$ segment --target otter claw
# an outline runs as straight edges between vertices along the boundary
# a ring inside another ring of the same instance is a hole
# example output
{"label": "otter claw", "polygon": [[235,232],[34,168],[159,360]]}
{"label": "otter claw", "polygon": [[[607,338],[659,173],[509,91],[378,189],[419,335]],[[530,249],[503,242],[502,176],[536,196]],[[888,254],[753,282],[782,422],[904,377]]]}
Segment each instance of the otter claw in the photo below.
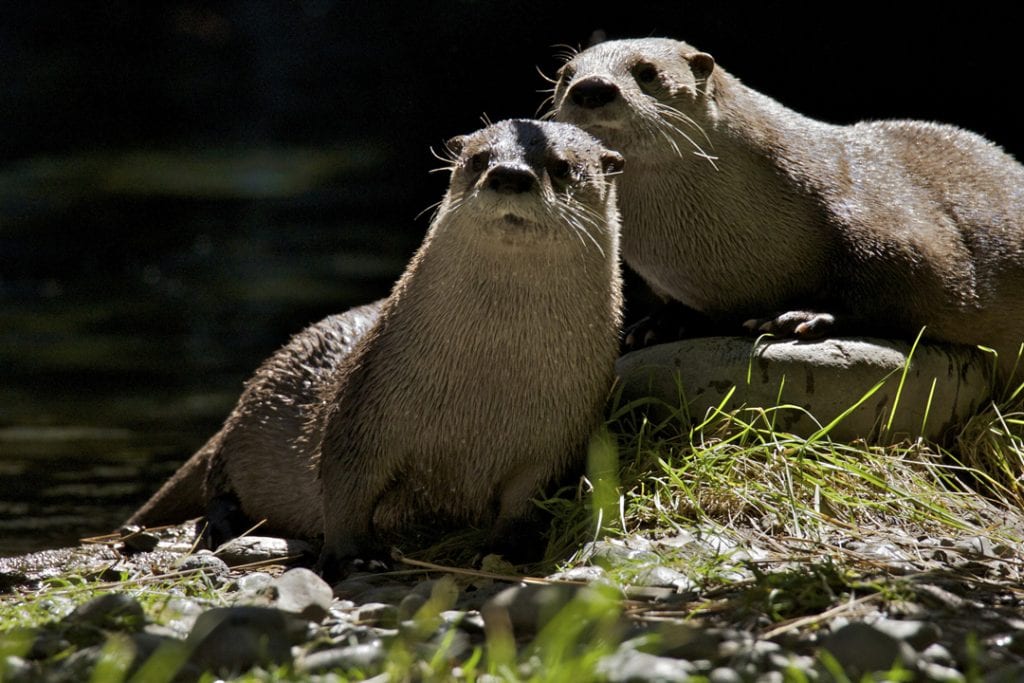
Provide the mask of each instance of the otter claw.
{"label": "otter claw", "polygon": [[752,319],[745,322],[744,327],[749,330],[761,333],[807,340],[823,338],[835,329],[835,317],[831,314],[812,311],[790,311],[769,319]]}

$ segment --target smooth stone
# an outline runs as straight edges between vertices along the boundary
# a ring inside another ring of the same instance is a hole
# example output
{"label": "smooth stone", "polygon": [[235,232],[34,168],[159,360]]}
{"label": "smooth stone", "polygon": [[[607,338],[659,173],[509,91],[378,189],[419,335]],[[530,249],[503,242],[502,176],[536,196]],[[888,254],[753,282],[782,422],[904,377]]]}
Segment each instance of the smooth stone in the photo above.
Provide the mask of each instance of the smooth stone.
{"label": "smooth stone", "polygon": [[672,587],[678,592],[696,591],[696,584],[685,575],[673,569],[660,565],[656,565],[645,569],[638,573],[631,583],[636,586],[653,587]]}
{"label": "smooth stone", "polygon": [[163,626],[177,637],[184,638],[191,632],[198,618],[207,608],[192,599],[181,597],[172,597],[165,604],[160,613],[160,617],[163,622]]}
{"label": "smooth stone", "polygon": [[934,624],[929,622],[913,620],[900,620],[881,618],[871,625],[893,637],[906,642],[917,650],[922,650],[938,640],[941,634],[940,629]]}
{"label": "smooth stone", "polygon": [[920,665],[919,670],[926,681],[937,683],[964,683],[966,677],[960,672],[953,668],[930,662],[925,662]]}
{"label": "smooth stone", "polygon": [[739,673],[732,669],[724,667],[719,667],[714,669],[709,673],[708,678],[709,683],[743,683],[743,678]]}
{"label": "smooth stone", "polygon": [[933,643],[919,652],[922,658],[930,662],[943,665],[950,665],[954,664],[954,658],[950,651],[944,646],[938,643]]}
{"label": "smooth stone", "polygon": [[669,683],[686,683],[694,672],[694,667],[687,661],[658,656],[628,649],[621,649],[599,660],[596,670],[601,679],[613,683],[644,683],[648,682]]}
{"label": "smooth stone", "polygon": [[311,570],[304,568],[297,568],[287,571],[274,581],[278,596],[276,602],[278,608],[317,623],[321,622],[328,614],[333,598],[331,586]]}
{"label": "smooth stone", "polygon": [[275,578],[269,574],[262,572],[253,572],[245,574],[237,579],[236,583],[238,590],[253,593],[260,592],[274,584]]}
{"label": "smooth stone", "polygon": [[635,548],[629,547],[620,541],[605,540],[601,541],[589,542],[583,547],[581,558],[593,564],[609,568],[613,568],[656,564],[660,562],[660,557],[655,553],[645,548]]}
{"label": "smooth stone", "polygon": [[355,600],[375,587],[374,584],[362,578],[354,578],[350,577],[333,585],[332,590],[335,597],[342,599]]}
{"label": "smooth stone", "polygon": [[133,632],[141,630],[146,622],[145,614],[140,604],[131,596],[125,593],[109,593],[100,596],[78,607],[63,619],[65,624],[83,626],[111,631],[126,631]]}
{"label": "smooth stone", "polygon": [[8,683],[28,683],[43,680],[42,675],[37,666],[21,657],[11,655],[7,655],[0,663],[0,672],[5,677],[2,679]]}
{"label": "smooth stone", "polygon": [[387,603],[382,603],[370,602],[359,606],[356,611],[355,621],[361,624],[367,624],[388,628],[392,628],[398,624],[399,609],[397,606]]}
{"label": "smooth stone", "polygon": [[585,588],[565,585],[546,585],[526,584],[507,588],[486,602],[480,610],[489,639],[496,633],[513,633],[518,639],[528,634],[535,634],[563,608]]}
{"label": "smooth stone", "polygon": [[410,588],[404,584],[396,583],[390,583],[379,586],[373,586],[358,596],[357,602],[368,603],[386,603],[397,606],[410,593]]}
{"label": "smooth stone", "polygon": [[315,673],[333,669],[350,670],[358,670],[364,674],[377,670],[386,661],[387,653],[380,640],[368,643],[359,644],[319,651],[307,654],[298,661],[296,667],[297,671],[304,673]]}
{"label": "smooth stone", "polygon": [[556,581],[591,583],[607,579],[607,571],[602,567],[594,565],[587,565],[572,568],[564,571],[553,574],[547,577],[549,580]]}
{"label": "smooth stone", "polygon": [[195,553],[187,555],[175,564],[175,568],[180,571],[195,570],[203,570],[205,573],[216,576],[226,576],[229,572],[229,567],[223,560],[207,550],[201,550]]}
{"label": "smooth stone", "polygon": [[[836,440],[863,439],[883,443],[921,436],[939,442],[948,428],[974,414],[991,393],[992,358],[977,348],[921,342],[914,351],[890,431],[884,429],[894,403],[911,343],[873,338],[837,338],[808,342],[737,337],[706,337],[664,344],[626,354],[617,361],[616,370],[622,382],[622,405],[651,397],[657,400],[644,407],[647,414],[659,420],[669,418],[682,406],[693,421],[701,421],[711,408],[717,407],[734,386],[735,392],[723,408],[728,411],[744,408],[771,408],[784,403],[802,407],[817,419],[817,423],[800,410],[788,409],[772,412],[776,429],[808,437],[848,409],[884,378],[884,385],[836,425],[828,434]],[[927,420],[922,429],[933,381],[937,381]]]}
{"label": "smooth stone", "polygon": [[857,679],[864,674],[879,671],[888,671],[897,661],[906,667],[912,667],[917,659],[916,654],[908,644],[869,624],[862,622],[850,622],[829,635],[821,644],[822,648],[828,651],[852,678]]}
{"label": "smooth stone", "polygon": [[313,547],[306,541],[295,539],[287,539],[272,537],[247,536],[233,539],[223,544],[216,549],[215,554],[219,557],[230,567],[259,562],[286,561],[296,561],[300,559],[314,557]]}
{"label": "smooth stone", "polygon": [[460,610],[445,610],[440,615],[445,624],[459,629],[471,635],[483,635],[485,626],[482,616],[477,612],[467,612]]}
{"label": "smooth stone", "polygon": [[152,552],[158,545],[160,540],[158,535],[143,530],[142,527],[133,525],[131,526],[123,527],[119,532],[121,542],[124,544],[124,550],[129,553],[134,552]]}
{"label": "smooth stone", "polygon": [[656,626],[650,631],[654,636],[654,646],[657,654],[677,658],[689,660],[713,660],[719,656],[719,650],[723,640],[723,636],[721,632],[715,629],[694,626],[687,623],[667,621]]}
{"label": "smooth stone", "polygon": [[306,622],[283,611],[271,608],[246,606],[239,607],[213,608],[200,615],[186,641],[191,653],[189,661],[203,670],[237,673],[245,671],[257,665],[272,666],[292,663],[291,644],[303,641],[306,635]]}

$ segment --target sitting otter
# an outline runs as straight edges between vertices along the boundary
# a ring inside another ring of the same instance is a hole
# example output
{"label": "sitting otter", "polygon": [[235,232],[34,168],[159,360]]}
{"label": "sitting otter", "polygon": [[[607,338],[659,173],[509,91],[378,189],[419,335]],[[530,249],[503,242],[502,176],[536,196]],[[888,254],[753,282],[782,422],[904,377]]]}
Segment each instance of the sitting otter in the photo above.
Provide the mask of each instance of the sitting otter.
{"label": "sitting otter", "polygon": [[[492,540],[499,547],[512,538],[517,521],[532,514],[531,498],[539,489],[582,463],[591,433],[600,422],[613,377],[621,315],[615,176],[622,166],[622,157],[572,125],[513,119],[452,141],[452,181],[423,243],[386,300],[318,323],[296,336],[257,371],[223,428],[128,522],[151,525],[203,514],[205,504],[236,499],[245,518],[266,521],[265,530],[291,536],[324,536],[321,568],[327,577],[338,576],[347,560],[372,552],[386,539],[422,518],[493,525]],[[538,344],[538,333],[559,343]]]}

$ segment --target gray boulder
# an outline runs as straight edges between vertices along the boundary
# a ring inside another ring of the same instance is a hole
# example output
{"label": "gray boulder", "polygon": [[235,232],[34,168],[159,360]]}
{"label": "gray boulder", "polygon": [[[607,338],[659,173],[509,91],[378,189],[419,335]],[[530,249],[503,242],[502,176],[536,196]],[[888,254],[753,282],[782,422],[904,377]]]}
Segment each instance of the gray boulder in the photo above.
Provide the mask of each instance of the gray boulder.
{"label": "gray boulder", "polygon": [[736,337],[710,337],[685,340],[632,352],[619,359],[616,368],[622,384],[622,404],[651,399],[643,409],[652,419],[663,419],[683,408],[691,421],[700,421],[733,390],[723,409],[790,407],[768,412],[758,425],[772,419],[776,429],[808,437],[848,410],[882,381],[882,385],[828,432],[836,440],[866,439],[876,444],[921,436],[939,442],[949,427],[971,416],[990,395],[993,358],[976,348],[923,342],[915,349],[901,389],[901,380],[912,344],[905,342],[868,338],[828,339],[810,342]]}

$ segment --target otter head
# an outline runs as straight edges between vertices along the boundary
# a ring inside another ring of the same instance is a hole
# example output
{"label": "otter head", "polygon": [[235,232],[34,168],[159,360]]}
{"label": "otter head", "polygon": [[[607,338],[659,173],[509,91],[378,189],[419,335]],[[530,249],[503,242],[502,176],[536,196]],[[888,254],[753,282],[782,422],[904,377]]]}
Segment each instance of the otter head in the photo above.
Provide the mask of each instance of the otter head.
{"label": "otter head", "polygon": [[701,156],[706,156],[707,140],[703,131],[712,94],[715,62],[711,56],[679,41],[651,38],[600,43],[574,55],[559,70],[553,97],[553,115],[556,120],[575,124],[594,134],[611,147],[628,155],[642,149],[646,155],[663,151],[678,157],[689,148]]}
{"label": "otter head", "polygon": [[513,245],[560,242],[583,239],[602,245],[615,238],[618,216],[613,177],[623,168],[623,158],[586,132],[568,124],[527,120],[506,120],[468,135],[454,137],[446,145],[452,156],[450,187],[440,210],[452,221],[466,224],[458,229],[496,233],[501,243]]}

